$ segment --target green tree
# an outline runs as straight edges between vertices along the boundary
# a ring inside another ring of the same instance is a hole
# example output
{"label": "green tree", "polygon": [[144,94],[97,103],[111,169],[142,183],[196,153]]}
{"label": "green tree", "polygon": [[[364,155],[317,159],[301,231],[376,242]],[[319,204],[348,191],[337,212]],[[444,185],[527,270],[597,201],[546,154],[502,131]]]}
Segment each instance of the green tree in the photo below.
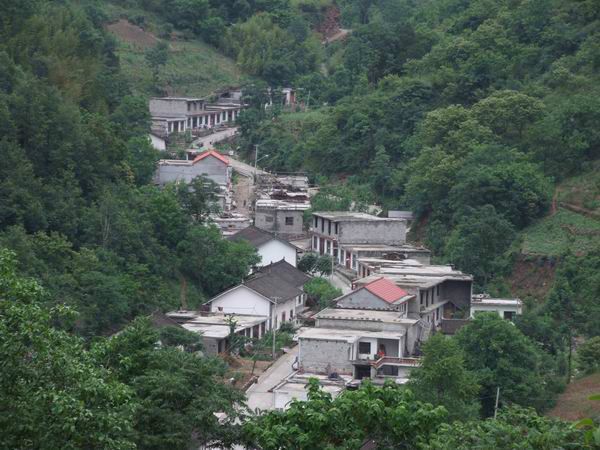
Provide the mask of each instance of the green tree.
{"label": "green tree", "polygon": [[425,343],[422,349],[424,357],[420,366],[411,371],[408,386],[414,393],[418,400],[438,406],[444,406],[448,412],[448,420],[460,420],[464,421],[477,418],[479,414],[479,404],[477,396],[479,388],[476,377],[466,367],[464,356],[461,349],[453,338],[448,338],[440,334],[435,334]]}
{"label": "green tree", "polygon": [[497,213],[493,205],[486,205],[478,209],[469,211],[465,216],[461,217],[459,222],[451,233],[446,244],[445,252],[449,260],[459,268],[467,273],[473,274],[478,282],[484,285],[494,276],[502,274],[506,266],[506,262],[503,257],[504,252],[508,249],[515,235],[513,227],[504,217]]}
{"label": "green tree", "polygon": [[[238,416],[237,407],[242,405],[242,394],[224,382],[225,366],[221,360],[214,358],[202,358],[195,354],[166,345],[158,346],[160,332],[152,328],[148,318],[138,318],[118,334],[109,339],[96,342],[93,350],[98,361],[114,372],[118,379],[132,387],[139,405],[135,414],[135,441],[138,449],[188,448],[194,445],[220,442],[228,446],[237,436],[235,421]],[[220,424],[216,412],[226,413],[231,420]]]}
{"label": "green tree", "polygon": [[549,389],[548,380],[552,374],[552,367],[542,367],[542,352],[510,322],[501,318],[495,313],[481,313],[476,315],[469,325],[462,328],[456,335],[457,343],[464,352],[467,369],[475,374],[481,386],[480,397],[482,401],[482,412],[485,418],[493,414],[496,391],[500,387],[500,405],[513,402],[525,406],[535,406],[542,409],[552,404],[553,392]]}
{"label": "green tree", "polygon": [[309,300],[315,302],[320,310],[332,306],[332,300],[341,296],[343,292],[338,288],[334,287],[330,282],[323,278],[319,277],[315,277],[304,285],[304,290],[308,296]]}
{"label": "green tree", "polygon": [[434,407],[416,400],[411,392],[391,383],[379,388],[367,382],[357,390],[344,392],[334,399],[328,393],[321,391],[317,379],[310,379],[308,401],[293,401],[289,409],[283,412],[269,412],[244,425],[247,444],[251,446],[258,446],[265,450],[275,450],[283,448],[292,448],[300,450],[320,448],[335,450],[359,449],[367,439],[374,441],[378,448],[415,448],[420,444],[427,441],[430,436],[445,419],[446,413],[443,407]]}
{"label": "green tree", "polygon": [[136,403],[129,388],[111,377],[110,372],[97,366],[80,339],[52,326],[55,322],[73,318],[73,311],[63,306],[46,309],[40,304],[46,294],[37,282],[20,277],[15,271],[16,262],[13,254],[3,249],[0,253],[0,357],[3,361],[0,379],[0,401],[3,406],[0,415],[0,446],[4,448],[75,449],[135,449],[131,436],[134,410]]}
{"label": "green tree", "polygon": [[600,335],[587,340],[577,348],[576,358],[579,369],[586,373],[592,373],[600,370]]}

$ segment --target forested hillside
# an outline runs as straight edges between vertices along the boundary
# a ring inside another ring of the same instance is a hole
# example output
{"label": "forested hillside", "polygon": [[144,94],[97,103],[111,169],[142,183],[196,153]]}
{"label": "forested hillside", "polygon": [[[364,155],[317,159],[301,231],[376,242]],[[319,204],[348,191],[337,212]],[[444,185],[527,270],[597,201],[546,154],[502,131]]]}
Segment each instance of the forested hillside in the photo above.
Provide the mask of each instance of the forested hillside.
{"label": "forested hillside", "polygon": [[[597,422],[587,420],[577,426],[537,416],[549,409],[574,372],[597,372],[600,333],[597,159],[600,155],[600,5],[597,0],[226,0],[0,0],[0,404],[0,447],[15,449],[184,449],[211,443],[278,449],[355,449],[370,441],[380,448],[454,449],[459,448],[598,448],[600,437]],[[243,279],[259,258],[247,243],[226,240],[207,220],[215,190],[201,178],[192,187],[171,185],[160,190],[151,183],[159,155],[149,144],[148,96],[173,92],[201,94],[238,80],[243,86],[246,108],[239,118],[239,151],[249,157],[259,144],[265,168],[287,172],[304,170],[323,187],[311,205],[317,209],[347,209],[377,202],[386,209],[410,209],[417,215],[412,234],[432,249],[437,260],[454,264],[475,276],[476,289],[502,295],[515,285],[520,267],[538,267],[549,283],[525,299],[526,313],[513,324],[494,315],[480,315],[454,337],[433,336],[423,348],[422,364],[411,376],[407,389],[391,383],[379,389],[369,384],[334,399],[311,383],[309,403],[294,403],[288,411],[255,416],[244,407],[244,395],[227,380],[225,359],[202,356],[200,337],[179,328],[155,328],[149,314],[182,306],[192,308]],[[280,107],[279,87],[295,86],[299,104],[290,111]],[[119,19],[142,37],[142,47],[126,47]],[[503,389],[498,420],[492,420],[498,388]],[[340,27],[347,29],[330,43],[326,38]],[[575,340],[586,341],[572,357]]]}
{"label": "forested hillside", "polygon": [[[600,152],[599,120],[600,8],[597,1],[423,1],[388,0],[373,2],[340,2],[343,21],[354,30],[344,44],[336,43],[325,50],[329,56],[327,70],[298,75],[295,81],[303,101],[310,101],[310,111],[288,114],[258,111],[242,123],[244,144],[250,153],[255,143],[271,158],[266,167],[286,171],[304,169],[322,183],[344,183],[351,196],[392,209],[410,209],[416,213],[415,237],[432,249],[439,261],[449,262],[474,275],[479,289],[508,296],[513,278],[506,281],[516,260],[535,278],[537,265],[550,265],[544,289],[525,291],[539,296],[531,301],[543,304],[558,261],[557,281],[571,284],[569,297],[578,312],[577,327],[593,335],[600,320],[600,307],[591,300],[600,287],[591,278],[565,270],[571,257],[583,267],[594,267],[599,249],[594,238],[598,217],[552,207],[555,188],[568,177],[589,180]],[[527,250],[539,244],[553,246],[552,251],[533,254]],[[598,201],[597,191],[587,188],[588,204]],[[557,203],[569,190],[559,188]],[[552,213],[554,218],[538,223],[542,217]]]}

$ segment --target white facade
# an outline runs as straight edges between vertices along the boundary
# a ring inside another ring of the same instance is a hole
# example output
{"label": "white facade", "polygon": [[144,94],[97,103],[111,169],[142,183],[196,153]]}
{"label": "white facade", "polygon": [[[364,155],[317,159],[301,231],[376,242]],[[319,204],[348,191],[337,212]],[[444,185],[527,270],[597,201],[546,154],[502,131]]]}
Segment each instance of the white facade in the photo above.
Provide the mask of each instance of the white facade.
{"label": "white facade", "polygon": [[149,139],[150,137],[151,144],[156,150],[161,151],[165,151],[166,149],[166,141],[163,139],[153,134],[149,134]]}
{"label": "white facade", "polygon": [[522,302],[518,299],[496,299],[479,296],[473,296],[471,303],[470,316],[473,317],[479,312],[496,312],[500,317],[511,320],[515,317],[513,316],[522,314]]}
{"label": "white facade", "polygon": [[217,312],[241,314],[247,314],[263,316],[270,316],[272,302],[268,299],[244,285],[239,285],[221,294],[213,299],[210,304],[210,308],[211,312]]}
{"label": "white facade", "polygon": [[294,247],[281,241],[276,239],[273,239],[261,245],[256,249],[262,261],[259,264],[261,267],[279,261],[283,259],[294,267],[297,265],[297,253]]}

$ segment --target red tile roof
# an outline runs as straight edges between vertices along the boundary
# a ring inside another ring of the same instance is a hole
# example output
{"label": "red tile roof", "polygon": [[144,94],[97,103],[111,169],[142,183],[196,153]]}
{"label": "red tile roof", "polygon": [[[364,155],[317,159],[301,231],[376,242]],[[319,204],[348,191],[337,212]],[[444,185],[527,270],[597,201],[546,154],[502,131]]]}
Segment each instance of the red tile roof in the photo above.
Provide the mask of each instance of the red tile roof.
{"label": "red tile roof", "polygon": [[229,159],[214,150],[209,150],[207,151],[202,153],[197,156],[193,161],[193,163],[199,162],[201,160],[209,156],[212,156],[218,159],[224,163],[228,165],[229,163]]}
{"label": "red tile roof", "polygon": [[396,284],[389,280],[385,278],[380,278],[364,286],[366,289],[383,300],[389,303],[393,303],[408,295],[409,295],[406,291],[397,286]]}

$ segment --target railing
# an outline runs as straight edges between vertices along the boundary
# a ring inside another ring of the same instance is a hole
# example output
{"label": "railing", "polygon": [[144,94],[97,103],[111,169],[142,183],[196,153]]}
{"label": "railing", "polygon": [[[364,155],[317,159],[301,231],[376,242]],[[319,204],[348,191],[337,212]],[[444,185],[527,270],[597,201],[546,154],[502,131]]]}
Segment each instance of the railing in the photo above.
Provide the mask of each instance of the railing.
{"label": "railing", "polygon": [[418,358],[413,358],[391,357],[385,356],[371,363],[371,365],[376,369],[378,369],[384,365],[401,365],[405,366],[416,367],[421,364],[421,360]]}

